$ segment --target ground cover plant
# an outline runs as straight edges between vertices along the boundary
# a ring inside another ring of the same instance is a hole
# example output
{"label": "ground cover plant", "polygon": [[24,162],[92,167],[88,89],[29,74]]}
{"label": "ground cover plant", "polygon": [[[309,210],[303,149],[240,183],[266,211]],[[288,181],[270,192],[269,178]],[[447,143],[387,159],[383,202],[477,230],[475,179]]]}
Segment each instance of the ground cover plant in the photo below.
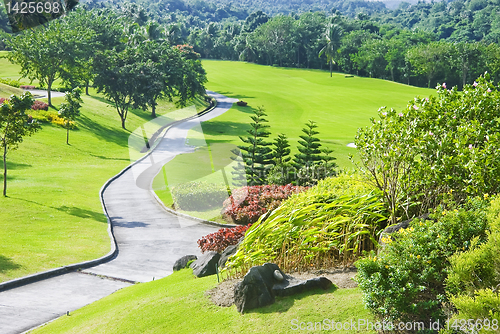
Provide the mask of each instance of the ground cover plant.
{"label": "ground cover plant", "polygon": [[[307,322],[321,322],[325,319],[343,323],[365,318],[369,322],[373,319],[360,302],[361,296],[358,289],[339,289],[333,292],[321,290],[313,293],[303,293],[292,297],[278,298],[275,304],[240,315],[234,307],[220,307],[211,303],[205,292],[217,285],[216,275],[200,278],[194,278],[190,269],[184,269],[160,280],[138,284],[122,290],[60,318],[34,331],[34,334],[48,333],[52,334],[67,333],[168,333],[173,329],[187,333],[295,333],[292,320],[299,319],[307,326]],[[376,333],[372,330],[347,330],[342,333]]]}
{"label": "ground cover plant", "polygon": [[332,155],[337,158],[336,163],[342,168],[348,168],[352,166],[348,158],[348,154],[356,154],[356,150],[345,145],[353,141],[358,127],[370,125],[370,118],[376,116],[379,107],[385,105],[402,110],[415,95],[426,96],[433,94],[432,90],[417,88],[383,80],[355,77],[347,78],[342,74],[334,73],[332,78],[318,70],[278,68],[239,62],[203,60],[202,63],[207,73],[207,88],[227,96],[247,101],[249,106],[245,107],[235,106],[223,115],[202,124],[203,132],[207,141],[211,145],[216,143],[241,144],[238,136],[243,136],[249,127],[248,123],[251,110],[263,105],[271,128],[270,142],[281,133],[287,135],[293,156],[297,152],[297,143],[302,132],[301,127],[310,120],[314,120],[318,125],[321,141],[325,148],[333,149]]}
{"label": "ground cover plant", "polygon": [[251,186],[239,188],[233,191],[230,197],[225,200],[221,211],[223,218],[231,222],[239,224],[247,224],[256,222],[263,214],[276,208],[285,200],[292,195],[306,190],[306,187],[296,186],[289,185],[283,186],[272,185],[256,186]]}
{"label": "ground cover plant", "polygon": [[428,330],[429,323],[439,321],[444,325],[447,318],[446,306],[449,301],[446,291],[446,280],[450,263],[449,258],[455,253],[469,250],[475,244],[480,244],[486,242],[488,226],[487,217],[489,201],[477,198],[448,210],[441,207],[432,212],[429,220],[413,220],[408,229],[402,229],[394,235],[386,236],[383,240],[385,244],[381,252],[355,262],[358,272],[356,279],[362,291],[365,304],[378,319],[389,321],[394,324],[410,322],[415,323],[423,322]]}
{"label": "ground cover plant", "polygon": [[246,232],[245,237],[237,252],[225,266],[235,275],[244,275],[251,266],[271,262],[278,264],[284,271],[291,271],[316,268],[332,267],[341,264],[346,265],[357,259],[363,250],[372,250],[377,244],[377,234],[387,221],[386,212],[379,193],[374,189],[367,186],[355,175],[343,175],[338,177],[325,179],[306,191],[292,196],[284,202],[268,216],[263,216]]}

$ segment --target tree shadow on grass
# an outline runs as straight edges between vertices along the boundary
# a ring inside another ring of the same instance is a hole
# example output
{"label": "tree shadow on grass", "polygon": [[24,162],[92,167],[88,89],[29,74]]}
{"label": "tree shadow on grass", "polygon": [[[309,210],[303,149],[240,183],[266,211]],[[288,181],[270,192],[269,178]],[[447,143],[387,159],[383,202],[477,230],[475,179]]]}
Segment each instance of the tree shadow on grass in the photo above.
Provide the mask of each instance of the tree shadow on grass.
{"label": "tree shadow on grass", "polygon": [[106,141],[114,143],[120,146],[124,147],[128,146],[128,139],[127,139],[130,134],[128,130],[107,127],[92,120],[84,115],[79,116],[80,126],[86,129],[100,138]]}
{"label": "tree shadow on grass", "polygon": [[294,304],[296,300],[300,300],[306,297],[313,295],[319,295],[323,294],[332,293],[338,289],[334,286],[326,290],[319,288],[312,290],[303,292],[295,295],[284,297],[276,297],[276,300],[274,304],[260,308],[247,311],[244,313],[270,314],[268,313],[280,313],[287,312]]}
{"label": "tree shadow on grass", "polygon": [[[32,167],[32,165],[23,163],[9,162],[11,161],[7,160],[7,166],[8,170],[15,170],[26,169]],[[3,162],[4,161],[0,160],[0,168],[3,172]]]}
{"label": "tree shadow on grass", "polygon": [[107,220],[104,214],[105,213],[101,213],[90,210],[78,208],[79,207],[76,207],[62,206],[57,208],[55,207],[50,207],[59,211],[64,212],[70,215],[82,218],[91,218],[97,221],[107,223]]}
{"label": "tree shadow on grass", "polygon": [[2,255],[0,255],[0,273],[4,273],[8,271],[18,269],[22,267],[22,266],[14,262],[9,258]]}
{"label": "tree shadow on grass", "polygon": [[[151,113],[150,111],[148,114],[148,110],[144,110],[131,108],[130,107],[129,112],[147,121],[152,120]],[[113,108],[113,109],[116,113],[116,107],[113,102],[102,97],[97,96],[93,96],[91,95],[92,98],[96,100],[106,104]]]}
{"label": "tree shadow on grass", "polygon": [[219,91],[215,92],[222,95],[223,95],[227,97],[240,99],[251,98],[256,98],[253,96],[244,95],[233,93],[235,92]]}
{"label": "tree shadow on grass", "polygon": [[250,128],[249,124],[237,122],[225,121],[218,121],[212,120],[207,123],[202,123],[202,129],[204,134],[207,135],[217,136],[221,134],[231,136],[243,136],[246,134],[246,130],[249,130]]}

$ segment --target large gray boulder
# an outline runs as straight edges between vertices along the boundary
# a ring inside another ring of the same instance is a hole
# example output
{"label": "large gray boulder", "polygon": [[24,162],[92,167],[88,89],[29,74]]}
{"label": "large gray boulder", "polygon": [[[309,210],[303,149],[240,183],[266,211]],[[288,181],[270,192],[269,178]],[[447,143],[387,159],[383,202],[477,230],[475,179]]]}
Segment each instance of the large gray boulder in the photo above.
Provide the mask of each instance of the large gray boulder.
{"label": "large gray boulder", "polygon": [[192,260],[197,260],[197,256],[195,255],[185,255],[176,261],[173,266],[173,271],[177,271],[183,269],[187,267],[187,263]]}
{"label": "large gray boulder", "polygon": [[223,252],[222,252],[219,260],[218,263],[219,268],[223,268],[225,265],[230,256],[234,255],[237,251],[238,247],[238,245],[231,245],[227,247],[226,248]]}
{"label": "large gray boulder", "polygon": [[198,277],[203,277],[216,274],[217,272],[217,265],[220,258],[220,254],[216,252],[212,251],[205,254],[192,263],[190,267],[193,269],[193,274]]}
{"label": "large gray boulder", "polygon": [[288,275],[284,274],[276,264],[271,263],[267,263],[261,266],[256,266],[251,268],[242,281],[237,284],[234,289],[234,301],[237,308],[238,312],[243,313],[248,310],[253,309],[272,304],[275,302],[275,296],[288,296],[317,288],[328,289],[334,284],[325,277],[317,277],[306,281],[300,280]]}

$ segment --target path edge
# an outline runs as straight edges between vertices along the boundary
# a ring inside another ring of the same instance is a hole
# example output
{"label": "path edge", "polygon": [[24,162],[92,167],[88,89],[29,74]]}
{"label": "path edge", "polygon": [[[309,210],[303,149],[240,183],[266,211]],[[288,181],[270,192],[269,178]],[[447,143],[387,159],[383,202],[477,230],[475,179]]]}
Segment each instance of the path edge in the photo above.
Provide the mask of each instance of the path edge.
{"label": "path edge", "polygon": [[[78,270],[85,269],[107,262],[115,258],[119,252],[113,230],[113,226],[108,213],[103,197],[104,192],[111,183],[135,165],[148,157],[153,151],[159,141],[155,140],[150,150],[142,157],[131,164],[128,165],[117,174],[110,178],[101,188],[99,192],[99,196],[103,211],[107,219],[108,225],[107,231],[110,238],[111,246],[111,250],[105,255],[99,258],[56,268],[7,281],[0,283],[0,292],[8,290],[32,283]],[[217,102],[215,98],[212,98],[210,102],[210,106],[199,113],[181,120],[175,121],[169,124],[165,125],[163,129],[167,129],[163,135],[156,138],[163,138],[163,137],[170,127],[195,117],[197,117],[209,112],[217,106]],[[195,220],[201,220],[198,218],[189,216],[185,215],[185,216]],[[166,209],[170,212],[163,203],[159,203]],[[216,222],[211,223],[218,224]]]}

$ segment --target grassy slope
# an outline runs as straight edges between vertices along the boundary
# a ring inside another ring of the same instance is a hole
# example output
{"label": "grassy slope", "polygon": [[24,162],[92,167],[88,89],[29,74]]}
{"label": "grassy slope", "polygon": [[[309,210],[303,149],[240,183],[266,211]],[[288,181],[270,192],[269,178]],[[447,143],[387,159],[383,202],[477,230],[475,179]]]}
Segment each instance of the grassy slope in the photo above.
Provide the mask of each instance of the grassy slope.
{"label": "grassy slope", "polygon": [[[33,332],[38,334],[47,333],[55,334],[60,333],[178,333],[293,333],[291,326],[293,318],[305,322],[316,322],[329,319],[339,322],[351,321],[349,319],[373,319],[360,302],[361,294],[358,289],[342,289],[332,292],[303,293],[292,297],[279,298],[275,304],[241,315],[236,310],[234,305],[229,308],[223,308],[211,304],[204,292],[217,284],[216,275],[198,279],[192,277],[191,269],[186,269],[154,282],[136,285],[119,291],[107,297],[59,319]],[[359,331],[342,331],[342,333],[354,333]]]}
{"label": "grassy slope", "polygon": [[[0,197],[0,282],[48,269],[81,261],[93,259],[106,254],[111,247],[107,231],[107,222],[103,214],[98,194],[101,187],[106,181],[130,163],[128,143],[130,132],[121,129],[119,117],[113,107],[109,106],[101,97],[92,92],[92,97],[83,96],[84,103],[81,115],[77,121],[78,129],[70,133],[70,146],[65,144],[65,129],[45,123],[42,130],[25,140],[17,150],[8,153],[8,181],[7,198]],[[133,130],[151,119],[144,111],[132,111],[127,120],[127,128]],[[175,109],[172,104],[163,103],[158,109],[159,115]],[[63,98],[54,98],[53,102],[56,106],[62,102]],[[10,73],[19,69],[15,66],[10,66]],[[0,160],[0,168],[4,167]],[[4,177],[0,176],[0,184]]]}

